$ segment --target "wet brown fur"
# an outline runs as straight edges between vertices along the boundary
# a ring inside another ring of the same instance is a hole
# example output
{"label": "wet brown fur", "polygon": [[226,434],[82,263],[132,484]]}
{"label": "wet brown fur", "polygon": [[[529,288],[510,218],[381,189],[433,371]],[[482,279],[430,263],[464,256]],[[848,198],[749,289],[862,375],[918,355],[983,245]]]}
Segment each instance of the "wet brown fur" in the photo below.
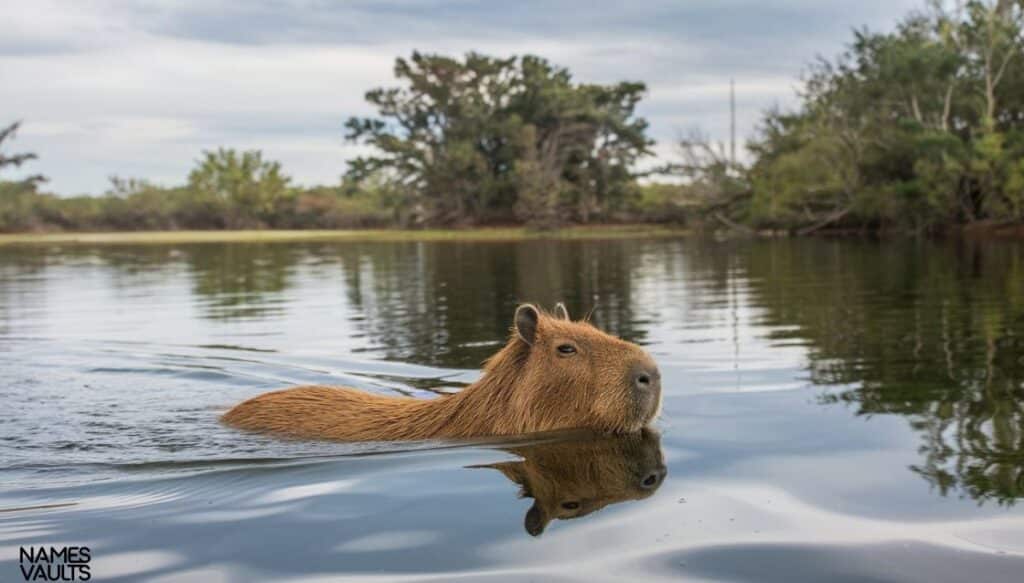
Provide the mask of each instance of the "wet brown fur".
{"label": "wet brown fur", "polygon": [[[651,422],[660,408],[660,388],[653,394],[636,394],[630,376],[637,365],[658,373],[653,360],[640,347],[602,332],[587,322],[572,322],[560,304],[556,309],[557,317],[525,304],[516,311],[516,323],[508,343],[485,363],[481,379],[457,393],[429,399],[377,395],[351,388],[318,386],[297,387],[263,394],[235,406],[222,417],[223,422],[234,427],[292,437],[353,441],[404,440],[514,435],[573,428],[584,428],[617,433],[637,431]],[[569,342],[579,350],[571,357],[561,356],[556,347]]]}
{"label": "wet brown fur", "polygon": [[647,498],[662,485],[666,472],[658,434],[646,429],[638,433],[619,436],[596,437],[507,448],[523,460],[476,466],[498,469],[508,478],[521,486],[520,496],[534,498],[534,503],[525,515],[525,528],[531,535],[538,536],[553,519],[565,520],[582,517],[615,503]]}

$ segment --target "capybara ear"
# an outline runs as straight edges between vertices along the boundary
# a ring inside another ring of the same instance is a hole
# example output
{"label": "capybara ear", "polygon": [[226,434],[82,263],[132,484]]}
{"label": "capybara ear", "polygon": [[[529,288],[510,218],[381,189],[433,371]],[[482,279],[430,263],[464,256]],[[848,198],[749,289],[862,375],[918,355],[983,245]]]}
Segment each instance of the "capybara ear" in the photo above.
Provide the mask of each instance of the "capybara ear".
{"label": "capybara ear", "polygon": [[524,522],[525,530],[532,536],[536,537],[543,533],[549,520],[545,516],[545,514],[535,501],[526,514]]}
{"label": "capybara ear", "polygon": [[554,312],[555,316],[559,319],[564,320],[570,320],[570,316],[564,303],[559,302],[555,305]]}
{"label": "capybara ear", "polygon": [[536,307],[530,304],[523,304],[518,307],[515,313],[514,322],[516,332],[519,337],[529,345],[533,344],[536,338],[539,318],[539,313]]}

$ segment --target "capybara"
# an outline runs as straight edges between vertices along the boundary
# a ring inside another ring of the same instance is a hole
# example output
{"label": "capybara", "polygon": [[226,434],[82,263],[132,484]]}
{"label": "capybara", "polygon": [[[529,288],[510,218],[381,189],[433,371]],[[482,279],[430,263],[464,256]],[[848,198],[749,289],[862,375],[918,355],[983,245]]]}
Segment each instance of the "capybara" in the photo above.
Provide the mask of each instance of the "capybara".
{"label": "capybara", "polygon": [[481,379],[456,393],[429,399],[377,395],[346,387],[306,386],[266,393],[239,404],[226,413],[221,420],[234,427],[298,438],[362,441],[503,436],[576,428],[616,433],[634,432],[651,423],[661,408],[660,374],[652,358],[641,347],[604,333],[585,321],[571,321],[563,305],[559,304],[551,315],[527,303],[517,308],[510,338],[504,347],[486,361]]}
{"label": "capybara", "polygon": [[660,487],[667,473],[660,447],[660,436],[652,430],[644,429],[637,433],[615,436],[587,436],[583,438],[505,448],[523,460],[476,466],[497,469],[520,486],[520,497],[534,498],[534,502],[525,515],[524,527],[530,535],[539,536],[553,519],[573,519],[595,512],[610,504],[647,498]]}

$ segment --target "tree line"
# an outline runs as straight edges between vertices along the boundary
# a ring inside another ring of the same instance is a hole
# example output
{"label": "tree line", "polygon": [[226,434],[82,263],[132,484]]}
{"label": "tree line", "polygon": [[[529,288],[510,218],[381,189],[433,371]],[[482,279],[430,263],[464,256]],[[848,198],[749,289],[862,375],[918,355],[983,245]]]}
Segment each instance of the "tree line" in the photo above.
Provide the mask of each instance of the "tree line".
{"label": "tree line", "polygon": [[[643,173],[637,163],[652,152],[647,121],[636,112],[646,90],[644,83],[627,81],[608,85],[577,83],[568,70],[537,56],[498,58],[472,53],[461,58],[417,53],[395,60],[395,85],[366,92],[376,116],[350,118],[345,125],[347,140],[370,146],[373,153],[353,159],[337,185],[303,188],[294,186],[277,162],[265,160],[260,152],[223,149],[204,153],[183,185],[168,188],[137,179],[114,179],[105,195],[63,198],[43,193],[41,177],[0,182],[0,230],[235,228],[331,228],[393,225],[406,227],[520,224],[546,229],[566,223],[665,222],[748,231],[768,229],[804,234],[823,229],[891,230],[916,233],[935,232],[964,226],[1024,223],[1024,0],[975,0],[953,4],[931,0],[886,33],[856,30],[846,51],[834,59],[820,59],[808,68],[795,109],[766,111],[742,161],[725,155],[725,148],[693,132],[678,143],[678,159]],[[33,154],[0,156],[0,170],[30,161]],[[0,133],[0,151],[13,135],[16,124]]]}
{"label": "tree line", "polygon": [[[382,189],[368,183],[356,192],[346,185],[303,188],[294,186],[278,162],[265,160],[260,152],[219,149],[203,153],[183,185],[170,187],[157,185],[145,180],[112,177],[108,191],[100,196],[60,197],[40,191],[44,178],[39,176],[17,181],[0,181],[0,231],[17,232],[59,230],[76,231],[124,230],[361,228],[390,225],[393,217]],[[15,166],[32,158],[31,153],[0,158],[0,165]],[[14,124],[0,136],[9,138],[18,126]]]}
{"label": "tree line", "polygon": [[810,232],[826,227],[931,232],[967,225],[1020,223],[1024,218],[1024,1],[1009,0],[957,2],[954,6],[935,0],[904,18],[891,34],[857,30],[847,50],[835,60],[820,60],[807,71],[796,111],[767,111],[749,148],[752,160],[746,165],[734,164],[703,139],[689,139],[682,144],[683,160],[676,168],[689,178],[709,216],[724,225]]}
{"label": "tree line", "polygon": [[370,90],[365,97],[379,111],[376,118],[350,118],[345,125],[348,140],[373,146],[374,154],[352,160],[338,185],[309,188],[294,187],[277,162],[265,160],[259,151],[238,152],[227,148],[204,153],[182,186],[162,187],[143,180],[114,178],[105,195],[62,198],[40,192],[41,179],[0,185],[0,230],[65,229],[111,229],[326,228],[376,226],[448,226],[527,223],[540,229],[570,222],[619,221],[639,216],[629,204],[642,198],[634,163],[651,152],[646,121],[634,113],[646,88],[642,83],[624,82],[611,85],[576,84],[568,71],[534,55],[502,59],[471,53],[460,59],[415,53],[409,59],[397,58],[394,74],[403,86]]}

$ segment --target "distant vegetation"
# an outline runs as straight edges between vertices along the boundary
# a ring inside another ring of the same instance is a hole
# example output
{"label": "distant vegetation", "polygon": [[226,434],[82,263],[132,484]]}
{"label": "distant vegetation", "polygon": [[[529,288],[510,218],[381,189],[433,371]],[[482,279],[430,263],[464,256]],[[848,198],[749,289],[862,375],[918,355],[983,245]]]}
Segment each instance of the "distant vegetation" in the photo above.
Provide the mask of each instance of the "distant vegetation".
{"label": "distant vegetation", "polygon": [[379,118],[351,118],[346,125],[349,140],[374,146],[375,155],[353,159],[339,185],[304,188],[292,186],[278,163],[264,160],[260,152],[227,150],[204,152],[185,185],[167,188],[143,180],[114,178],[106,195],[63,198],[40,193],[37,182],[4,184],[0,231],[32,230],[314,228],[522,224],[544,229],[566,223],[622,221],[641,216],[631,205],[644,199],[633,169],[638,158],[648,153],[647,122],[633,113],[646,87],[638,82],[605,86],[573,83],[569,72],[537,57],[498,59],[471,53],[461,60],[415,53],[410,59],[397,59],[395,72],[403,87],[370,90],[365,98],[379,110]]}
{"label": "distant vegetation", "polygon": [[[396,87],[372,89],[365,96],[378,116],[347,120],[347,139],[373,147],[373,154],[353,159],[337,186],[294,187],[277,162],[264,160],[259,151],[205,151],[183,186],[164,187],[136,179],[115,179],[105,195],[61,198],[41,192],[41,177],[0,183],[0,231],[401,227],[521,224],[543,229],[566,223],[667,222],[748,231],[769,229],[804,234],[824,229],[926,233],[973,225],[1024,224],[1024,2],[1005,0],[972,1],[949,7],[936,0],[907,17],[890,34],[857,31],[847,51],[834,60],[820,60],[808,69],[796,110],[766,112],[744,159],[736,160],[696,132],[680,142],[678,160],[642,176],[637,163],[651,151],[647,122],[635,113],[646,87],[637,81],[603,85],[575,83],[569,72],[533,55],[503,59],[470,53],[462,60],[418,53],[395,62]],[[0,155],[0,167],[21,165],[34,155]],[[0,153],[14,133],[16,125],[0,132]]]}
{"label": "distant vegetation", "polygon": [[144,180],[112,178],[110,190],[102,196],[59,197],[39,192],[40,178],[16,182],[0,182],[0,231],[73,231],[279,228],[283,229],[362,228],[391,224],[394,216],[383,190],[370,183],[355,191],[345,186],[302,188],[292,186],[277,162],[265,161],[259,151],[222,150],[205,152],[189,175],[185,185],[174,187],[157,186]]}
{"label": "distant vegetation", "polygon": [[891,34],[857,31],[847,51],[834,61],[821,60],[810,68],[801,92],[801,104],[797,112],[767,112],[755,139],[748,145],[753,161],[748,165],[734,165],[700,139],[684,143],[684,162],[679,167],[701,191],[703,206],[722,223],[808,232],[827,227],[928,232],[961,225],[1019,223],[1024,215],[1024,2],[1001,0],[991,2],[971,1],[948,9],[938,0],[904,19]]}

